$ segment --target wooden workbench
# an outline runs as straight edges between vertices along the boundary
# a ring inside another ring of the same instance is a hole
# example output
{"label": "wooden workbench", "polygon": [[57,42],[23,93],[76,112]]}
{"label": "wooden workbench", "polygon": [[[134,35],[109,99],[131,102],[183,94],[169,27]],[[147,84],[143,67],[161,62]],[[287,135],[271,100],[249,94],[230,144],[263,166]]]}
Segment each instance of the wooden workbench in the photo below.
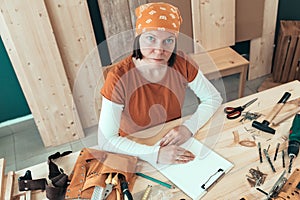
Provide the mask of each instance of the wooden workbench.
{"label": "wooden workbench", "polygon": [[[238,97],[240,98],[244,96],[244,90],[246,81],[246,77],[249,64],[249,61],[242,56],[231,48],[228,47],[218,49],[209,51],[205,53],[190,54],[191,58],[195,61],[200,68],[204,75],[210,80],[235,74],[239,74],[239,88]],[[210,57],[211,61],[207,59]],[[212,60],[213,64],[210,63]]]}
{"label": "wooden workbench", "polygon": [[[286,141],[282,140],[282,135],[287,135],[293,118],[288,119],[275,128],[277,133],[274,136],[269,134],[263,133],[251,127],[251,122],[247,121],[243,123],[237,119],[231,121],[225,118],[221,107],[214,117],[217,121],[213,120],[205,125],[196,135],[195,137],[228,160],[234,164],[233,169],[229,171],[226,175],[215,184],[203,198],[208,200],[217,199],[240,199],[243,197],[249,200],[254,199],[262,199],[266,196],[252,187],[251,187],[246,178],[250,168],[258,168],[267,175],[265,182],[260,188],[268,192],[276,181],[283,171],[281,156],[281,149],[286,149]],[[299,106],[300,90],[300,81],[294,81],[289,83],[224,104],[223,106],[229,105],[234,106],[242,105],[254,98],[258,96],[258,100],[246,109],[246,111],[268,113],[278,101],[284,92],[289,91],[292,95],[289,102],[287,103],[279,114],[279,116],[284,114]],[[140,199],[148,184],[153,185],[151,194],[153,199],[190,199],[179,188],[169,189],[142,178],[138,177],[135,184],[133,192],[135,199]],[[234,140],[233,131],[238,131],[240,140],[249,140],[257,142],[260,141],[263,149],[270,144],[269,153],[275,167],[277,173],[273,173],[263,154],[263,163],[259,162],[258,150],[257,146],[253,147],[248,147],[242,146]],[[24,175],[26,170],[30,169],[32,171],[33,179],[47,177],[48,169],[47,163],[43,163],[21,170],[15,172],[14,186],[13,191],[15,197],[18,193],[17,177]],[[58,165],[64,169],[68,175],[71,171],[78,155],[78,152],[57,160]],[[144,170],[148,170],[147,174],[164,181],[169,182],[166,178],[153,168],[146,162],[140,161],[139,164]],[[45,192],[36,191],[32,193],[32,200],[38,200],[45,199]],[[273,160],[275,149],[277,143],[281,143],[279,153],[275,162]],[[300,160],[299,158],[294,161],[293,169],[300,168]],[[181,122],[177,120],[169,123],[167,127],[171,127]],[[288,166],[288,158],[286,154],[286,166]],[[257,121],[262,121],[264,117],[260,117]],[[185,170],[183,166],[182,170]]]}

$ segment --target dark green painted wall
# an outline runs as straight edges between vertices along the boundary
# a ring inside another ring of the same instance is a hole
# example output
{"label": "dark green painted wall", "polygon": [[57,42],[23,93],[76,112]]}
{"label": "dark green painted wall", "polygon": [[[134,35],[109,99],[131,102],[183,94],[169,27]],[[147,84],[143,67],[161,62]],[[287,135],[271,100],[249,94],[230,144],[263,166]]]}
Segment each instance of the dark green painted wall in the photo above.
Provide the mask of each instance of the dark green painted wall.
{"label": "dark green painted wall", "polygon": [[[0,122],[1,122],[30,114],[30,111],[17,79],[10,61],[1,38],[0,43],[0,92],[1,96],[0,101]],[[110,62],[108,54],[105,43],[102,42],[105,40],[105,35],[103,29],[98,5],[96,0],[88,0],[88,4],[91,15],[92,22],[95,33],[96,40],[98,44],[101,44],[100,54],[103,65],[107,65],[111,63]],[[278,14],[277,21],[276,33],[278,32],[278,28],[279,20],[300,20],[300,0],[279,0]],[[246,42],[237,43],[234,47],[239,53],[244,54],[249,54],[249,47],[250,49],[249,41],[244,41]],[[277,33],[275,36],[275,42],[277,37]]]}
{"label": "dark green painted wall", "polygon": [[16,118],[22,116],[30,114],[30,111],[18,81],[7,53],[4,47],[3,42],[1,37],[0,44],[0,63],[1,61],[0,68],[0,92],[1,96],[0,101],[0,122]]}

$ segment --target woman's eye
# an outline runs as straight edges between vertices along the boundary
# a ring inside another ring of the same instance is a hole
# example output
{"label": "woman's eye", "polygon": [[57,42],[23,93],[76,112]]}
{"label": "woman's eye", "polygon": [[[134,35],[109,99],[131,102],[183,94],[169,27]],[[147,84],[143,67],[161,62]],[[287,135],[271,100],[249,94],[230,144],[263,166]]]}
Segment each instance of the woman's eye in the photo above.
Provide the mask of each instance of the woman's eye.
{"label": "woman's eye", "polygon": [[148,36],[146,37],[148,41],[152,42],[156,39],[152,36]]}
{"label": "woman's eye", "polygon": [[165,40],[165,44],[173,44],[174,43],[174,39],[169,38]]}

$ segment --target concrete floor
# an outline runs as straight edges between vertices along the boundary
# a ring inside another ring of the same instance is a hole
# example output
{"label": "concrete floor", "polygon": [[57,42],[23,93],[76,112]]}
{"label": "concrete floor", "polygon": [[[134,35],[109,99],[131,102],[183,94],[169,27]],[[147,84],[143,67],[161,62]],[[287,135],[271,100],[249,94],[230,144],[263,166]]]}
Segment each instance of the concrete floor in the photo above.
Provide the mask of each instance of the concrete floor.
{"label": "concrete floor", "polygon": [[[5,172],[19,170],[46,161],[49,155],[56,152],[62,152],[67,150],[78,151],[85,147],[91,147],[97,145],[97,126],[84,130],[86,137],[77,141],[54,147],[45,148],[42,141],[34,121],[30,116],[29,119],[23,120],[22,122],[14,123],[7,125],[0,124],[0,158],[5,158],[6,162]],[[225,102],[237,99],[238,97],[238,91],[239,75],[233,75],[222,78],[220,86],[220,80],[212,81],[212,82],[221,93]],[[185,103],[183,110],[183,115],[189,114],[193,112],[197,105],[197,100],[192,92],[188,90]],[[244,97],[257,92],[257,90],[262,83],[268,76],[265,76],[260,78],[246,82]]]}

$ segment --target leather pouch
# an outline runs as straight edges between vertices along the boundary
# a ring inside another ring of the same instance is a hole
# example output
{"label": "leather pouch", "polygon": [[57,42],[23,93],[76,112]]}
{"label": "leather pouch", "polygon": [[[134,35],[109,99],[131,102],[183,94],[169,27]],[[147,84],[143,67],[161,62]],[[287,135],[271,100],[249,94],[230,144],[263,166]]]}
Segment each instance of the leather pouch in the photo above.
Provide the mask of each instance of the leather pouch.
{"label": "leather pouch", "polygon": [[81,152],[76,162],[72,173],[70,176],[70,184],[67,189],[66,195],[66,199],[71,199],[78,198],[89,199],[92,197],[95,186],[99,186],[105,189],[106,185],[105,181],[110,174],[112,179],[117,177],[118,179],[117,183],[113,187],[112,192],[108,195],[107,200],[113,200],[117,199],[117,190],[123,200],[121,188],[120,179],[125,179],[128,184],[129,191],[132,191],[136,178],[135,172],[136,172],[137,161],[137,157],[120,154],[111,153],[94,149],[84,148]]}

